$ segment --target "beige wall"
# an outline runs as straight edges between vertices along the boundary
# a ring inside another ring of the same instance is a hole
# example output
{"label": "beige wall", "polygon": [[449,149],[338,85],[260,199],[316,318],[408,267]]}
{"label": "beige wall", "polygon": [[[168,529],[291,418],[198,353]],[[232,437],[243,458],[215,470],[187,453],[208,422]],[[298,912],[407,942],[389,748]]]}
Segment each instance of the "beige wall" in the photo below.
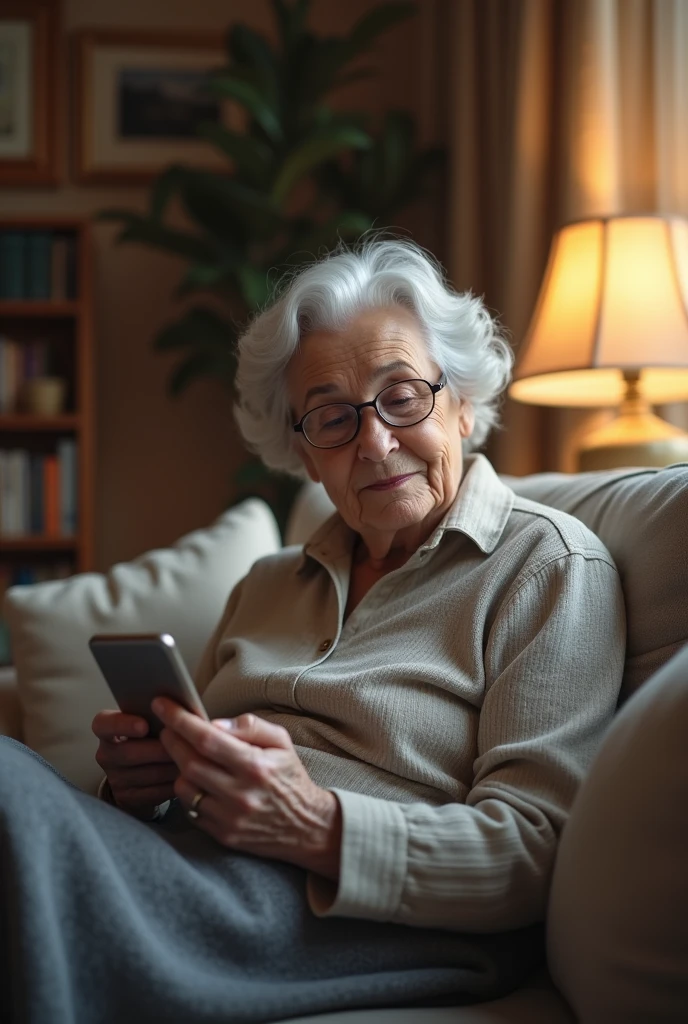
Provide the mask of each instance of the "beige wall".
{"label": "beige wall", "polygon": [[[212,381],[197,383],[177,401],[166,396],[167,373],[173,361],[151,352],[151,341],[158,328],[175,314],[170,293],[183,267],[176,260],[135,246],[113,246],[114,230],[108,225],[94,226],[96,406],[97,417],[96,568],[103,569],[114,562],[130,558],[154,546],[168,544],[187,531],[210,522],[232,498],[232,473],[244,456],[233,424],[229,397]],[[422,0],[420,16],[394,31],[379,48],[380,77],[373,83],[358,84],[347,99],[376,111],[391,107],[407,107],[416,113],[423,142],[443,134],[443,114],[439,100],[438,34],[436,0]],[[63,62],[67,68],[70,33],[88,27],[224,30],[236,18],[261,29],[268,21],[268,0],[87,0],[63,0]],[[69,160],[74,131],[71,109],[72,90],[66,73],[60,104],[64,159],[62,183],[55,189],[4,189],[0,194],[0,216],[15,213],[56,213],[88,216],[105,206],[144,207],[147,190],[139,188],[79,186],[70,179]],[[442,254],[443,199],[436,195],[399,221],[423,244]],[[313,0],[313,26],[332,33],[348,28],[375,0]]]}

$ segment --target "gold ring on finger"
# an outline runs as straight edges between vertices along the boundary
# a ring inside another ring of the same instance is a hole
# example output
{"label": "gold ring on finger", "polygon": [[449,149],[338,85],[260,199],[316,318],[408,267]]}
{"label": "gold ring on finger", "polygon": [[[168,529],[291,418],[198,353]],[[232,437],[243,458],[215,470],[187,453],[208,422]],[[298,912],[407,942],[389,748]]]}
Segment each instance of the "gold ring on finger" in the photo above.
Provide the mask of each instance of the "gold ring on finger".
{"label": "gold ring on finger", "polygon": [[200,789],[195,795],[187,812],[188,819],[195,820],[199,818],[199,807],[201,802],[207,794]]}

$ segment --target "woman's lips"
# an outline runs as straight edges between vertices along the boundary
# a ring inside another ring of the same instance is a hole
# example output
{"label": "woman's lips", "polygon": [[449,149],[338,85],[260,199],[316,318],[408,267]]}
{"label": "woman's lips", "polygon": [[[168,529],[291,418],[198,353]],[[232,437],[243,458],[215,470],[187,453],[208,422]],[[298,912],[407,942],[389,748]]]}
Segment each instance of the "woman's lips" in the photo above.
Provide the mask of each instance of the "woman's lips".
{"label": "woman's lips", "polygon": [[377,483],[369,485],[364,489],[379,491],[391,490],[403,485],[408,480],[416,473],[408,473],[397,476],[391,477]]}

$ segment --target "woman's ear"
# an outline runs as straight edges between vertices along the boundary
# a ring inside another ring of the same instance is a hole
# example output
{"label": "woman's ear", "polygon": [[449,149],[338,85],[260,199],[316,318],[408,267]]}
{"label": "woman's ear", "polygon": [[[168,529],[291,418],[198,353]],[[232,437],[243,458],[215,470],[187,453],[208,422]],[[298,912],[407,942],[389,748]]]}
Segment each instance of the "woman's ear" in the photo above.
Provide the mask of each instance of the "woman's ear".
{"label": "woman's ear", "polygon": [[473,431],[475,423],[475,416],[473,408],[471,404],[464,400],[461,404],[459,415],[459,426],[462,439],[470,437]]}

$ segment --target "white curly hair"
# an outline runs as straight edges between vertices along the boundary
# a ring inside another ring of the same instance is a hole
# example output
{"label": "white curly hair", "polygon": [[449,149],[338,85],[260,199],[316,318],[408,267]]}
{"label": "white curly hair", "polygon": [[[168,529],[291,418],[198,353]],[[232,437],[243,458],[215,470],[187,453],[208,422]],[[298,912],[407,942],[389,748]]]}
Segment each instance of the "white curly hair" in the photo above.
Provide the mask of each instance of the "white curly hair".
{"label": "white curly hair", "polygon": [[306,474],[295,447],[291,409],[285,381],[286,369],[303,336],[313,330],[338,332],[363,311],[399,305],[414,311],[432,359],[447,376],[449,391],[472,407],[475,419],[473,431],[465,443],[467,451],[480,447],[498,420],[497,399],[510,381],[513,352],[481,300],[468,293],[457,293],[448,285],[439,262],[410,240],[365,240],[352,248],[342,244],[331,254],[312,263],[281,282],[276,301],[255,317],[238,342],[235,416],[245,442],[270,468],[303,478]]}

